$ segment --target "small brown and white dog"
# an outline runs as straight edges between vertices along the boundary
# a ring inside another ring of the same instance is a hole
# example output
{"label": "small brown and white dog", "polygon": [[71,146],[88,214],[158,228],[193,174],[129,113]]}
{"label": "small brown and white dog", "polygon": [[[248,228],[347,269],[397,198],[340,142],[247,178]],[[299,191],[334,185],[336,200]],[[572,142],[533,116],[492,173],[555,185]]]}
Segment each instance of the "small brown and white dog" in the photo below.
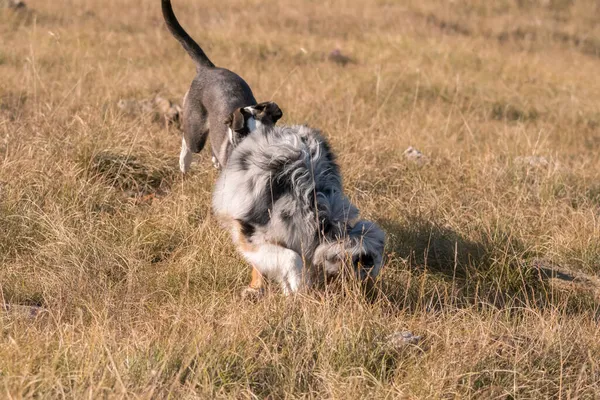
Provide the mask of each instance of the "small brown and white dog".
{"label": "small brown and white dog", "polygon": [[[358,210],[343,193],[341,176],[334,155],[325,139],[319,131],[303,125],[281,126],[261,123],[260,118],[268,119],[269,112],[264,108],[262,113],[249,107],[236,110],[228,120],[231,143],[234,147],[228,162],[219,176],[213,196],[213,211],[231,233],[234,242],[243,256],[253,267],[251,289],[261,291],[264,277],[277,281],[285,293],[293,293],[335,276],[348,268],[359,280],[372,282],[378,275],[382,266],[385,234],[375,223],[359,219]],[[234,134],[243,126],[243,136]],[[271,110],[280,109],[274,105]],[[253,119],[244,116],[253,115]]]}

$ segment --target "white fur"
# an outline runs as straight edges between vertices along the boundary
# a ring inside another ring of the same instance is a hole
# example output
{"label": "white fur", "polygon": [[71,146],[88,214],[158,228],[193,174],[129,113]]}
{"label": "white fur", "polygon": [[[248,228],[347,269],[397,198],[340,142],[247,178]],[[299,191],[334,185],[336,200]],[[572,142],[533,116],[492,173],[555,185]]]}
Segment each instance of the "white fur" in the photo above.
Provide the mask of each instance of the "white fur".
{"label": "white fur", "polygon": [[253,132],[257,129],[262,127],[263,126],[262,122],[257,120],[253,117],[250,117],[247,121],[247,125],[249,132]]}
{"label": "white fur", "polygon": [[186,173],[189,169],[192,161],[192,158],[193,154],[187,145],[185,138],[182,138],[182,146],[181,148],[179,164],[180,164],[180,169],[182,173]]}
{"label": "white fur", "polygon": [[279,282],[285,294],[294,293],[298,291],[302,285],[302,274],[303,264],[301,256],[292,250],[272,244],[262,244],[257,247],[255,251],[241,251],[245,258],[264,276]]}
{"label": "white fur", "polygon": [[230,143],[234,144],[234,136],[233,131],[229,126],[228,129],[228,135]]}

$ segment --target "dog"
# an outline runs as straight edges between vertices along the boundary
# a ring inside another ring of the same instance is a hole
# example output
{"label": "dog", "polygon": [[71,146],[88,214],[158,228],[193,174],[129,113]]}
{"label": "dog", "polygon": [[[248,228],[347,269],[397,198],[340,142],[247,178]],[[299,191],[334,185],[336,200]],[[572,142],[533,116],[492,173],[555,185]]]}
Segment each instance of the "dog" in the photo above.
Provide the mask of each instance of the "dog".
{"label": "dog", "polygon": [[169,31],[180,43],[195,63],[197,73],[184,97],[182,125],[183,131],[182,145],[180,155],[180,170],[184,173],[188,172],[192,159],[193,153],[199,153],[205,145],[207,138],[210,137],[213,166],[218,169],[226,165],[232,146],[227,136],[227,126],[221,123],[236,110],[257,103],[250,87],[240,76],[226,69],[216,67],[206,55],[199,45],[194,41],[180,25],[173,11],[170,0],[162,0],[162,11],[165,22]]}
{"label": "dog", "polygon": [[[333,153],[328,143],[319,131],[304,125],[282,126],[251,124],[245,126],[246,131],[244,137],[229,139],[234,147],[229,160],[218,178],[213,196],[213,211],[226,229],[230,230],[234,242],[243,256],[253,267],[249,290],[262,292],[264,277],[277,281],[285,294],[294,293],[304,288],[313,287],[338,275],[347,268],[363,282],[373,282],[379,274],[383,261],[385,234],[374,222],[359,220],[359,212],[343,192],[341,175]],[[231,122],[241,118],[242,111],[238,109],[228,120],[232,131]],[[252,114],[252,107],[246,107],[243,112]]]}

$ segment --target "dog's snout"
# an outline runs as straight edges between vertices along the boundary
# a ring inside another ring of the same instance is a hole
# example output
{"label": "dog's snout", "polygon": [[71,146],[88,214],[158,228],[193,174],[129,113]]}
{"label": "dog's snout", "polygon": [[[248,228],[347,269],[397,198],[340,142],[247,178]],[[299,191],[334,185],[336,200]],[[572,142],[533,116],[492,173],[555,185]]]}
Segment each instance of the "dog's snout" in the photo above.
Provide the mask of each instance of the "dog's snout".
{"label": "dog's snout", "polygon": [[374,259],[372,255],[368,254],[361,254],[353,257],[353,264],[356,272],[361,280],[368,279],[371,275],[375,265]]}
{"label": "dog's snout", "polygon": [[354,257],[353,259],[353,263],[356,267],[360,267],[361,269],[368,270],[372,269],[374,266],[374,260],[372,255],[368,254],[361,254],[359,255]]}

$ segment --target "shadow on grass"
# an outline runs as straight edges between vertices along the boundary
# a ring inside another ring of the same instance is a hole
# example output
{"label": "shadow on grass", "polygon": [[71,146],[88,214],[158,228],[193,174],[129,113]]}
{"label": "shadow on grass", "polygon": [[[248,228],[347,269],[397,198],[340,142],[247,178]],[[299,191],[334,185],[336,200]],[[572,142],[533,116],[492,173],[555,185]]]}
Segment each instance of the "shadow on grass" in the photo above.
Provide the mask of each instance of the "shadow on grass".
{"label": "shadow on grass", "polygon": [[536,266],[537,254],[529,249],[509,228],[496,227],[492,232],[476,232],[476,236],[484,238],[476,242],[450,228],[438,225],[420,218],[410,218],[401,223],[390,220],[379,221],[388,236],[387,252],[388,258],[382,289],[384,295],[395,308],[436,311],[446,307],[489,306],[506,309],[559,307],[568,312],[586,312],[598,310],[599,301],[580,292],[558,292],[551,287],[547,274],[543,274]]}

